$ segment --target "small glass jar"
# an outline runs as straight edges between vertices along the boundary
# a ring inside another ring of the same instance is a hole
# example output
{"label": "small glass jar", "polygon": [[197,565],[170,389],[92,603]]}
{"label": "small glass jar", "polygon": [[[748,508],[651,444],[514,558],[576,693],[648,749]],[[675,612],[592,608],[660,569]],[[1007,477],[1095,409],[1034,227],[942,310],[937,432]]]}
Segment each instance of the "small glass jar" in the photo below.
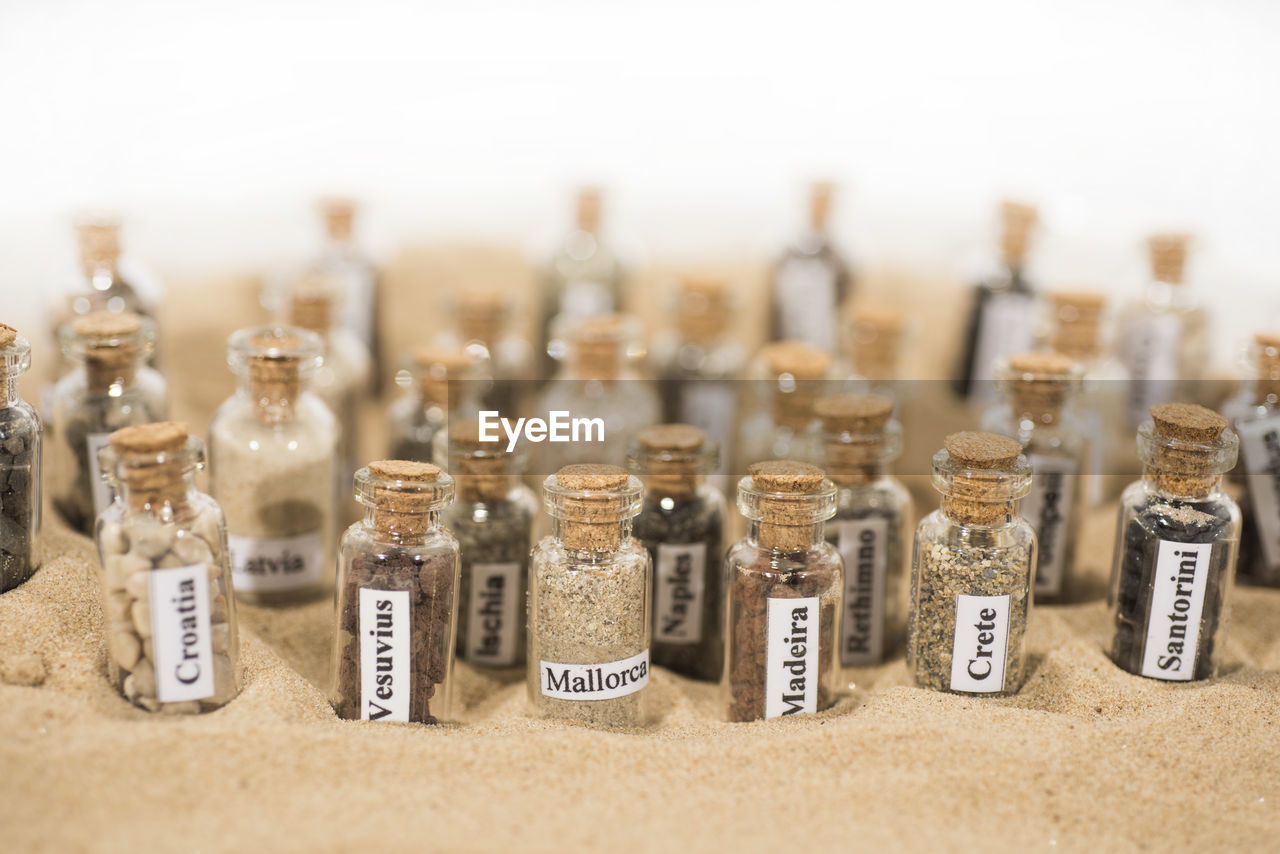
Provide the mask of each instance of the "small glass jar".
{"label": "small glass jar", "polygon": [[525,455],[518,451],[507,452],[504,442],[482,442],[478,421],[470,420],[449,425],[447,448],[436,456],[447,458],[457,481],[458,498],[446,515],[446,523],[460,544],[459,616],[456,647],[458,657],[475,666],[490,668],[520,667],[525,664],[527,629],[527,593],[533,522],[539,506],[535,494],[521,479],[525,466]]}
{"label": "small glass jar", "polygon": [[619,467],[599,465],[572,465],[545,479],[544,503],[553,520],[553,532],[533,549],[530,580],[527,688],[534,709],[543,717],[607,728],[635,728],[645,723],[645,696],[649,678],[651,560],[645,548],[632,538],[632,521],[641,508],[641,482]]}
{"label": "small glass jar", "polygon": [[874,391],[887,397],[900,398],[902,391],[895,386],[902,378],[901,363],[907,322],[902,312],[889,306],[861,303],[851,305],[847,312],[847,321],[843,330],[843,348],[845,357],[856,374],[866,379]]}
{"label": "small glass jar", "polygon": [[751,388],[755,398],[755,412],[742,421],[738,440],[739,458],[733,470],[744,473],[750,464],[763,460],[778,459],[810,460],[818,457],[817,443],[811,430],[814,403],[822,393],[835,391],[822,381],[831,379],[834,360],[830,353],[798,341],[783,341],[763,346],[751,370]]}
{"label": "small glass jar", "polygon": [[808,227],[796,242],[787,248],[773,271],[769,301],[770,340],[798,340],[820,349],[834,351],[837,345],[837,325],[841,307],[845,304],[852,287],[852,277],[845,261],[836,250],[831,240],[828,225],[833,189],[830,182],[816,182],[811,188]]}
{"label": "small glass jar", "polygon": [[341,540],[336,595],[336,622],[331,701],[340,719],[434,724],[451,719],[451,710],[459,557],[459,543],[441,523],[442,513],[454,498],[454,484],[450,476],[432,464],[403,461],[377,461],[356,472],[355,497],[365,507],[364,519],[348,528]]}
{"label": "small glass jar", "polygon": [[337,499],[334,491],[338,429],[336,418],[310,388],[311,379],[321,360],[322,343],[316,334],[290,327],[259,327],[237,331],[228,341],[227,361],[238,380],[237,392],[222,404],[209,425],[210,491],[225,509],[235,595],[251,604],[279,604],[310,599],[323,593],[332,585]]}
{"label": "small glass jar", "polygon": [[33,407],[19,396],[18,379],[30,368],[30,345],[26,338],[11,327],[0,323],[0,382],[5,398],[0,412],[0,593],[13,589],[30,578],[41,564],[41,462],[42,424],[39,416]]}
{"label": "small glass jar", "polygon": [[1024,682],[1026,661],[1025,633],[1032,600],[1032,583],[1036,560],[1035,534],[1030,524],[1019,514],[1018,505],[1031,487],[1031,466],[1016,440],[988,433],[964,432],[949,435],[932,459],[932,482],[942,496],[941,507],[920,522],[915,534],[908,626],[907,665],[917,686],[959,694],[1008,695],[1016,693]]}
{"label": "small glass jar", "polygon": [[851,669],[879,665],[900,650],[905,640],[906,594],[904,580],[912,501],[905,487],[888,473],[889,464],[900,456],[902,427],[893,418],[894,402],[878,395],[861,396],[832,396],[818,399],[815,407],[823,452],[823,467],[837,487],[836,514],[825,526],[825,538],[840,551],[844,566],[843,610],[838,645],[845,684],[855,685],[858,675]]}
{"label": "small glass jar", "polygon": [[462,380],[475,379],[474,360],[465,350],[455,348],[418,347],[410,354],[408,367],[398,375],[397,381],[406,391],[389,406],[387,417],[390,440],[390,458],[422,462],[444,463],[444,459],[434,456],[437,436],[446,436],[450,415],[467,413],[468,408],[459,401],[450,399],[451,391],[465,392],[466,384]]}
{"label": "small glass jar", "polygon": [[363,250],[354,237],[354,223],[358,206],[355,199],[336,196],[321,198],[318,205],[323,220],[325,239],[323,247],[310,264],[311,269],[340,282],[343,324],[362,344],[371,357],[373,366],[372,373],[376,393],[383,379],[381,360],[381,297],[378,271],[373,261]]}
{"label": "small glass jar", "polygon": [[533,347],[513,322],[519,318],[518,306],[513,305],[511,295],[496,290],[468,289],[456,295],[453,306],[457,319],[456,329],[445,330],[434,342],[438,349],[465,351],[471,359],[472,367],[462,378],[470,380],[463,389],[475,403],[471,408],[493,410],[510,417],[518,412],[533,384],[538,366],[535,362]]}
{"label": "small glass jar", "polygon": [[110,679],[132,704],[153,712],[189,714],[217,709],[234,699],[240,691],[238,631],[222,511],[211,497],[195,489],[195,473],[203,464],[203,448],[198,438],[188,436],[186,425],[163,421],[116,430],[100,453],[103,470],[108,472],[119,495],[97,520],[96,538],[101,561],[101,579]]}
{"label": "small glass jar", "polygon": [[996,386],[1004,401],[986,411],[982,429],[1018,440],[1033,467],[1032,488],[1020,507],[1024,518],[1033,526],[1037,541],[1037,561],[1034,591],[1037,603],[1046,604],[1068,601],[1079,593],[1075,579],[1075,551],[1083,510],[1084,490],[1081,483],[1086,467],[1087,442],[1074,405],[1083,375],[1081,366],[1065,355],[1049,352],[1019,354],[996,364]]}
{"label": "small glass jar", "polygon": [[843,566],[838,550],[824,539],[824,522],[836,512],[836,487],[817,466],[791,461],[770,461],[753,464],[738,485],[737,506],[749,521],[748,534],[728,551],[725,563],[728,590],[725,682],[729,721],[747,721],[821,711],[834,704],[837,691],[836,642],[843,586]]}
{"label": "small glass jar", "polygon": [[1113,661],[1128,673],[1170,681],[1191,681],[1215,677],[1225,636],[1241,526],[1240,508],[1222,489],[1222,475],[1236,464],[1239,441],[1223,416],[1194,404],[1172,403],[1152,407],[1151,418],[1138,429],[1138,454],[1144,465],[1144,476],[1123,492],[1112,576],[1110,601],[1114,632],[1109,652]]}
{"label": "small glass jar", "polygon": [[1248,357],[1251,378],[1244,383],[1240,393],[1224,405],[1223,412],[1239,437],[1240,464],[1228,477],[1238,488],[1242,525],[1238,562],[1238,577],[1243,583],[1280,588],[1280,336],[1261,332],[1255,336]]}
{"label": "small glass jar", "polygon": [[642,478],[646,488],[643,506],[634,523],[634,534],[650,552],[654,572],[651,662],[691,678],[717,682],[723,674],[724,634],[724,608],[722,566],[725,499],[719,490],[707,483],[706,475],[718,466],[718,445],[695,426],[670,423],[641,429],[632,442],[628,458],[630,471]]}
{"label": "small glass jar", "polygon": [[107,444],[108,436],[117,429],[156,421],[166,416],[168,392],[162,376],[145,364],[154,346],[155,326],[150,320],[128,313],[101,313],[79,317],[61,328],[62,353],[77,366],[55,385],[51,402],[53,504],[68,525],[84,534],[92,534],[95,520],[111,502],[111,489],[99,469],[98,451]]}

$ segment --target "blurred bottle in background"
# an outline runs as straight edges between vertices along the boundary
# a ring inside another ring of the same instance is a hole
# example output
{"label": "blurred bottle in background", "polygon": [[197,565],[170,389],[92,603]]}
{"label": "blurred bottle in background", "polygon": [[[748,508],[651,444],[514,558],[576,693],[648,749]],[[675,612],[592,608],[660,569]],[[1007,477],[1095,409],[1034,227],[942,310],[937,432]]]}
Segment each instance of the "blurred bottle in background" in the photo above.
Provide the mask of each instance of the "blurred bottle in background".
{"label": "blurred bottle in background", "polygon": [[1033,206],[1006,200],[1001,206],[1000,258],[996,269],[979,281],[975,288],[956,383],[957,394],[970,401],[991,401],[994,397],[993,380],[995,364],[1000,360],[1031,349],[1034,341],[1036,319],[1034,293],[1024,274],[1030,235],[1037,220],[1037,211]]}
{"label": "blurred bottle in background", "polygon": [[357,206],[353,199],[337,196],[320,199],[319,206],[324,225],[324,244],[320,252],[308,265],[308,269],[330,279],[340,287],[341,322],[363,345],[372,358],[372,374],[375,394],[382,392],[384,373],[379,334],[380,324],[380,293],[377,269],[368,255],[359,248],[354,239],[354,222]]}
{"label": "blurred bottle in background", "polygon": [[1131,425],[1141,424],[1152,406],[1174,400],[1198,402],[1204,399],[1197,382],[1206,378],[1206,364],[1209,355],[1208,314],[1189,292],[1183,280],[1190,236],[1179,232],[1152,235],[1148,240],[1151,274],[1143,299],[1126,307],[1120,316],[1117,339],[1121,358],[1127,367],[1131,381],[1129,415]]}
{"label": "blurred bottle in background", "polygon": [[675,296],[674,323],[655,337],[652,360],[660,380],[664,419],[668,423],[681,423],[698,427],[720,446],[720,458],[713,482],[717,488],[726,489],[725,475],[729,472],[734,452],[738,420],[739,389],[747,357],[747,351],[732,334],[731,325],[734,313],[728,281],[722,277],[702,275],[686,275],[679,280]]}
{"label": "blurred bottle in background", "polygon": [[809,428],[814,418],[814,404],[819,396],[844,390],[832,382],[834,359],[829,352],[798,341],[782,341],[764,345],[749,370],[753,412],[742,421],[738,444],[739,456],[733,475],[746,475],[749,465],[760,461],[780,459],[808,462],[818,458],[819,445]]}
{"label": "blurred bottle in background", "polygon": [[456,326],[441,333],[435,341],[437,348],[464,350],[474,362],[485,364],[486,387],[480,390],[480,401],[486,409],[496,410],[503,415],[514,417],[522,412],[524,396],[534,378],[535,362],[533,348],[529,342],[512,323],[515,312],[511,296],[495,290],[467,290],[455,295],[453,302],[453,313],[457,320]]}
{"label": "blurred bottle in background", "polygon": [[[573,320],[619,312],[623,306],[623,270],[617,254],[601,240],[601,191],[594,187],[584,187],[578,192],[575,228],[565,237],[549,263],[544,283],[538,345],[542,348],[541,378],[551,377],[556,371],[556,360],[565,350],[566,342],[555,339],[555,328],[570,328]],[[557,317],[567,318],[563,324],[556,324]]]}
{"label": "blurred bottle in background", "polygon": [[900,381],[904,379],[901,364],[907,321],[902,311],[894,307],[866,302],[851,304],[844,316],[842,351],[853,372],[867,380],[872,391],[900,401],[903,391]]}
{"label": "blurred bottle in background", "polygon": [[816,182],[811,189],[808,227],[795,243],[787,249],[774,270],[769,309],[771,341],[796,340],[830,352],[836,349],[840,307],[848,297],[853,280],[845,262],[832,245],[828,232],[833,186],[830,182]]}
{"label": "blurred bottle in background", "polygon": [[[457,417],[475,418],[478,412],[479,396],[487,387],[487,363],[476,354],[457,346],[433,346],[416,347],[410,354],[407,368],[397,375],[397,383],[404,391],[387,409],[387,423],[390,435],[388,459],[428,463],[444,466],[443,453],[447,453],[448,424]],[[437,442],[442,439],[446,444],[442,452],[437,451]]]}

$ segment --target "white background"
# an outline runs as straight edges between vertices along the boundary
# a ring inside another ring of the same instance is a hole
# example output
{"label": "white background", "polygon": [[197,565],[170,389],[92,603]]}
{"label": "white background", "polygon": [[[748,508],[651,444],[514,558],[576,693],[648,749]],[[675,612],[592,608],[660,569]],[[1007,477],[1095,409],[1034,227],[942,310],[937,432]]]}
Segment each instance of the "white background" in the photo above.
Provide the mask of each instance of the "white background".
{"label": "white background", "polygon": [[354,192],[369,203],[361,234],[383,254],[408,241],[463,238],[537,245],[566,222],[570,185],[601,180],[610,190],[608,217],[656,260],[772,252],[799,223],[805,181],[832,175],[848,188],[838,203],[836,229],[859,263],[962,276],[991,235],[993,203],[1004,193],[1040,203],[1046,222],[1036,259],[1040,281],[1135,293],[1144,271],[1143,235],[1154,228],[1188,228],[1200,237],[1191,269],[1198,289],[1218,301],[1223,334],[1250,332],[1276,289],[1280,143],[1280,2],[951,2],[944,0],[857,3],[495,2],[27,2],[0,1],[0,295],[10,322],[27,323],[41,311],[39,295],[71,261],[70,213],[83,206],[114,206],[128,216],[127,247],[163,275],[194,276],[275,266],[309,251],[316,226],[310,201],[321,192]]}

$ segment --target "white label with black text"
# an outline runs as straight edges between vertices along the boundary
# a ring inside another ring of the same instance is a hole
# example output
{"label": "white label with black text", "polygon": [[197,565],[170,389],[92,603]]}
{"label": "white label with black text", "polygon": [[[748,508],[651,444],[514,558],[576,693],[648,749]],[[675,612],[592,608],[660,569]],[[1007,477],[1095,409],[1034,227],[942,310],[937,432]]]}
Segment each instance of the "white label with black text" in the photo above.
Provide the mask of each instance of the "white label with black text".
{"label": "white label with black text", "polygon": [[974,354],[971,379],[975,385],[975,396],[990,397],[993,390],[993,377],[996,362],[1002,358],[1031,349],[1035,324],[1035,305],[1031,296],[1023,293],[996,293],[987,297],[983,304],[977,333],[978,339]]}
{"label": "white label with black text", "polygon": [[1240,424],[1237,431],[1239,436],[1241,457],[1245,471],[1254,518],[1267,566],[1272,567],[1280,566],[1280,417],[1273,417]]}
{"label": "white label with black text", "polygon": [[152,638],[158,699],[163,703],[199,700],[212,696],[215,689],[212,648],[208,571],[204,563],[174,568],[154,569],[149,573],[149,586]]}
{"label": "white label with black text", "polygon": [[1173,681],[1190,681],[1194,675],[1203,606],[1212,549],[1212,544],[1187,544],[1161,540],[1158,548],[1141,672],[1144,676]]}
{"label": "white label with black text", "polygon": [[470,588],[467,606],[467,633],[465,645],[468,660],[476,664],[495,667],[507,667],[516,665],[518,608],[523,604],[520,599],[522,563],[517,562],[477,563],[470,566]]}
{"label": "white label with black text", "polygon": [[98,455],[99,450],[109,444],[110,433],[94,433],[88,435],[86,439],[91,487],[95,518],[103,512],[111,503],[113,499],[113,492],[111,486],[102,478],[103,474]]}
{"label": "white label with black text", "polygon": [[716,473],[727,473],[732,457],[734,440],[737,429],[737,400],[736,391],[731,381],[686,380],[681,386],[680,422],[696,426],[719,443],[721,459]]}
{"label": "white label with black text", "polygon": [[321,530],[295,536],[274,539],[246,537],[228,533],[228,547],[233,577],[233,588],[238,591],[271,592],[293,590],[317,585],[321,578],[324,560],[324,544]]}
{"label": "white label with black text", "polygon": [[819,656],[819,599],[815,597],[799,598],[768,598],[767,603],[766,696],[765,717],[770,718],[817,711],[818,682],[820,677]]}
{"label": "white label with black text", "polygon": [[844,562],[845,575],[840,655],[842,665],[848,667],[876,665],[881,662],[883,655],[887,561],[888,519],[881,517],[873,517],[865,519],[838,522],[838,547]]}
{"label": "white label with black text", "polygon": [[1124,346],[1126,366],[1129,370],[1131,383],[1131,418],[1139,423],[1147,418],[1150,407],[1166,402],[1172,395],[1174,383],[1178,376],[1178,348],[1182,325],[1178,317],[1171,314],[1157,314],[1136,319],[1128,329]]}
{"label": "white label with black text", "polygon": [[542,696],[566,700],[595,701],[619,698],[639,691],[649,683],[649,651],[647,650],[622,660],[597,664],[570,664],[540,661],[540,685]]}
{"label": "white label with black text", "polygon": [[1069,458],[1032,454],[1030,458],[1033,473],[1032,486],[1022,505],[1022,515],[1036,532],[1038,547],[1034,589],[1037,594],[1054,595],[1061,593],[1063,579],[1065,542],[1078,472],[1077,462]]}
{"label": "white label with black text", "polygon": [[777,271],[777,286],[776,309],[780,316],[781,338],[805,341],[813,346],[828,350],[834,348],[834,316],[837,305],[837,271],[823,258],[792,257],[784,261]]}
{"label": "white label with black text", "polygon": [[672,544],[660,543],[657,548],[654,640],[673,644],[694,644],[702,639],[702,613],[703,609],[706,565],[706,543],[686,544]]}
{"label": "white label with black text", "polygon": [[957,598],[956,617],[950,685],[951,690],[974,693],[992,693],[1004,690],[1010,611],[1010,595],[984,596],[959,594]]}
{"label": "white label with black text", "polygon": [[361,688],[361,720],[375,720],[405,722],[409,720],[411,689],[410,683],[412,610],[408,591],[359,588],[359,621]]}

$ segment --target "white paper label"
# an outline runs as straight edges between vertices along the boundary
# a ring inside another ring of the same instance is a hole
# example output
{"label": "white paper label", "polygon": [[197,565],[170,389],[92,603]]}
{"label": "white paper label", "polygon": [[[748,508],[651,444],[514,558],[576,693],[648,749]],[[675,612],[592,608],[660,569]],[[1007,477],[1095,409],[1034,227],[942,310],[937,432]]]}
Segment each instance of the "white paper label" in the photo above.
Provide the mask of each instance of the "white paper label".
{"label": "white paper label", "polygon": [[781,338],[804,341],[816,347],[827,350],[834,349],[834,319],[836,311],[836,270],[822,258],[791,257],[784,261],[777,270],[775,308],[779,312]]}
{"label": "white paper label", "polygon": [[733,448],[737,425],[737,402],[736,391],[732,382],[690,380],[681,385],[680,422],[696,426],[720,444],[720,464],[716,473],[726,473],[733,457]]}
{"label": "white paper label", "polygon": [[977,333],[978,339],[973,358],[971,379],[974,384],[974,397],[992,397],[995,365],[998,360],[1032,349],[1035,321],[1034,301],[1030,295],[1021,293],[994,293],[983,302]]}
{"label": "white paper label", "polygon": [[163,703],[199,700],[212,696],[215,688],[212,648],[208,571],[204,564],[151,570],[149,574],[149,587],[152,634],[158,699]]}
{"label": "white paper label", "polygon": [[359,620],[361,687],[361,720],[404,722],[409,720],[411,688],[410,679],[410,641],[413,616],[408,591],[359,588]]}
{"label": "white paper label", "polygon": [[838,547],[844,561],[845,575],[840,655],[842,665],[847,667],[878,665],[883,657],[887,560],[888,520],[882,517],[872,517],[865,519],[838,522]]}
{"label": "white paper label", "polygon": [[233,577],[233,588],[238,591],[277,592],[309,587],[318,584],[322,575],[324,546],[321,531],[315,531],[291,537],[274,539],[259,539],[228,534],[228,547]]}
{"label": "white paper label", "polygon": [[1280,566],[1280,417],[1271,417],[1238,425],[1241,456],[1248,486],[1255,524],[1258,532],[1267,566],[1272,567]]}
{"label": "white paper label", "polygon": [[568,664],[540,661],[540,687],[543,696],[564,700],[595,701],[619,698],[639,691],[649,683],[649,652],[647,649],[624,660],[595,664]]}
{"label": "white paper label", "polygon": [[518,562],[480,563],[471,565],[469,600],[467,604],[467,634],[465,645],[468,660],[476,664],[494,667],[508,667],[516,664],[518,609],[522,603],[519,598],[522,564]]}
{"label": "white paper label", "polygon": [[819,599],[815,597],[799,598],[768,598],[767,603],[766,699],[765,717],[770,718],[817,711],[817,692],[820,675],[819,660]]}
{"label": "white paper label", "polygon": [[992,693],[1004,690],[1010,611],[1010,595],[978,596],[961,594],[957,596],[956,618],[950,686],[951,690],[974,693]]}
{"label": "white paper label", "polygon": [[1142,675],[1171,681],[1190,681],[1194,676],[1202,612],[1212,549],[1212,544],[1187,544],[1160,540],[1158,549],[1144,651]]}
{"label": "white paper label", "polygon": [[110,432],[89,434],[86,439],[88,454],[90,478],[95,518],[100,515],[113,501],[113,491],[109,484],[102,477],[102,471],[98,455],[99,450],[109,444]]}
{"label": "white paper label", "polygon": [[662,543],[657,546],[654,640],[674,644],[692,644],[701,641],[706,567],[706,543],[686,544],[670,544]]}
{"label": "white paper label", "polygon": [[1181,329],[1180,319],[1174,314],[1158,314],[1137,318],[1128,328],[1124,346],[1131,383],[1131,418],[1138,423],[1146,419],[1150,408],[1171,399],[1178,373],[1178,345]]}
{"label": "white paper label", "polygon": [[1067,545],[1065,541],[1077,478],[1077,463],[1069,458],[1032,454],[1030,460],[1033,472],[1032,488],[1022,504],[1022,515],[1035,530],[1038,544],[1034,589],[1037,594],[1056,595],[1061,592],[1064,570],[1063,554]]}

